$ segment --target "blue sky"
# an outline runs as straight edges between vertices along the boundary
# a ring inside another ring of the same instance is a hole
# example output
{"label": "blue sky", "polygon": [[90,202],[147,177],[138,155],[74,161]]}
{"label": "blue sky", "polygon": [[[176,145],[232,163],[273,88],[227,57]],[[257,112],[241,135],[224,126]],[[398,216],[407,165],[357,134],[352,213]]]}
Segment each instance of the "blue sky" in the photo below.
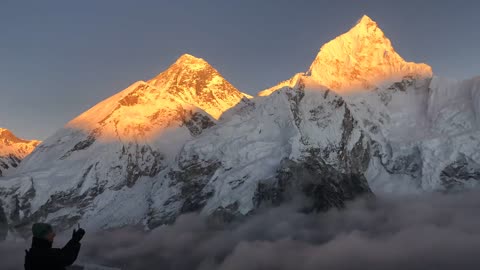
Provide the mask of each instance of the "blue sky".
{"label": "blue sky", "polygon": [[207,1],[125,1],[121,0],[81,1],[43,1],[2,0],[0,6],[0,126],[8,128],[21,137],[44,139],[77,115],[104,99],[122,90],[135,81],[148,79],[164,70],[181,54],[188,53],[205,59],[221,72],[225,78],[242,91],[253,94],[291,76],[296,72],[305,71],[313,60],[321,45],[349,29],[365,13],[376,21],[390,39],[399,54],[409,61],[429,63],[438,76],[465,78],[480,75],[480,54],[478,48],[480,41],[480,3],[476,1],[341,1],[309,1],[257,0],[229,1],[223,0]]}

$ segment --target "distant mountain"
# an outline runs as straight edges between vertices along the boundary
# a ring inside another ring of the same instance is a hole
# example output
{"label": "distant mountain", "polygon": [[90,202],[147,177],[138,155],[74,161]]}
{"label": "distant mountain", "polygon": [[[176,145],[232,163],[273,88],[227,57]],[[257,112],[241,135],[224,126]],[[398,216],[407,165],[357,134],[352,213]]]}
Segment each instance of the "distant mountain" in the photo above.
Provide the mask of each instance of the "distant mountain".
{"label": "distant mountain", "polygon": [[4,175],[8,171],[12,169],[17,167],[24,158],[31,153],[40,142],[35,140],[24,140],[17,137],[10,131],[4,128],[0,128],[0,176]]}
{"label": "distant mountain", "polygon": [[199,211],[204,215],[227,221],[250,214],[263,205],[276,205],[301,197],[304,211],[321,210],[344,206],[346,201],[362,196],[384,193],[413,193],[437,191],[445,192],[477,186],[480,179],[480,78],[458,81],[434,77],[428,65],[407,62],[395,52],[389,40],[374,21],[364,15],[351,30],[323,46],[308,71],[299,73],[253,98],[240,92],[204,60],[188,55],[182,56],[168,69],[147,82],[140,81],[100,103],[71,121],[28,156],[13,175],[0,182],[0,220],[6,220],[11,233],[23,233],[35,221],[48,221],[65,230],[80,221],[86,227],[94,230],[134,225],[150,228],[173,221],[182,213]]}

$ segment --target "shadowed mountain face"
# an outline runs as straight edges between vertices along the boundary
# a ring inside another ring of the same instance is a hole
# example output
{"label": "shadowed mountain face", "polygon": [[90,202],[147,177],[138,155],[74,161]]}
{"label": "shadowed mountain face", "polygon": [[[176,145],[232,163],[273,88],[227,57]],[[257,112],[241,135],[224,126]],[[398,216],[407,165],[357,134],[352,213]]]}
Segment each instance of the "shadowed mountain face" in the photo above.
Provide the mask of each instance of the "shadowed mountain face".
{"label": "shadowed mountain face", "polygon": [[4,128],[0,128],[0,177],[7,172],[7,171],[17,167],[21,161],[23,159],[33,151],[38,144],[40,144],[40,141],[32,140],[24,140],[17,137],[10,131]]}
{"label": "shadowed mountain face", "polygon": [[4,227],[21,234],[35,221],[51,222],[62,231],[80,222],[89,229],[96,230],[134,225],[149,229],[172,222],[182,213],[195,212],[223,221],[228,221],[254,213],[259,207],[300,200],[303,211],[323,211],[333,207],[342,208],[348,200],[374,193],[415,193],[427,191],[450,191],[478,185],[479,156],[480,82],[478,78],[461,82],[432,77],[430,66],[403,61],[376,23],[364,16],[351,30],[323,46],[308,72],[300,73],[253,98],[238,91],[204,60],[185,54],[165,71],[147,82],[140,81],[100,103],[71,121],[37,148],[21,165],[15,174],[0,183],[0,196]]}

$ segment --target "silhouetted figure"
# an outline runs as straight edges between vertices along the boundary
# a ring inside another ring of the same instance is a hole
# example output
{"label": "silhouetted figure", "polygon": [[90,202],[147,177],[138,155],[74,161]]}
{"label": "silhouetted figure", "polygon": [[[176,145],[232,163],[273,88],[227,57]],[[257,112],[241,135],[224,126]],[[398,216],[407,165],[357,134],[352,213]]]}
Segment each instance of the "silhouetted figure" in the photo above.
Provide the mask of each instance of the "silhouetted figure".
{"label": "silhouetted figure", "polygon": [[80,241],[86,232],[82,229],[74,230],[71,240],[62,248],[51,248],[55,237],[55,234],[51,225],[44,223],[37,223],[32,226],[33,239],[31,247],[29,251],[26,251],[25,262],[24,266],[26,270],[63,270],[68,266],[72,265],[76,260],[81,246]]}

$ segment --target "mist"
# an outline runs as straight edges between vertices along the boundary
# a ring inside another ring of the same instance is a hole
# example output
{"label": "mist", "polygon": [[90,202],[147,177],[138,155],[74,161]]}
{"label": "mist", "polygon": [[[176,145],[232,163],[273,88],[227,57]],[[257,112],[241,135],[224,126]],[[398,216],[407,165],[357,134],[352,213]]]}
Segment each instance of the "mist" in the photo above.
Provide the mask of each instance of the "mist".
{"label": "mist", "polygon": [[[242,221],[225,225],[213,224],[197,214],[181,215],[173,225],[163,226],[147,232],[131,228],[95,233],[88,232],[82,243],[79,262],[95,264],[126,269],[226,270],[285,269],[333,269],[477,269],[480,264],[480,190],[451,194],[436,194],[391,198],[380,197],[355,200],[342,210],[334,209],[326,213],[306,214],[299,212],[294,205],[261,210],[256,214]],[[5,241],[0,244],[1,269],[22,269],[24,252],[30,241]],[[57,239],[54,245],[59,246],[65,243],[65,239]]]}

